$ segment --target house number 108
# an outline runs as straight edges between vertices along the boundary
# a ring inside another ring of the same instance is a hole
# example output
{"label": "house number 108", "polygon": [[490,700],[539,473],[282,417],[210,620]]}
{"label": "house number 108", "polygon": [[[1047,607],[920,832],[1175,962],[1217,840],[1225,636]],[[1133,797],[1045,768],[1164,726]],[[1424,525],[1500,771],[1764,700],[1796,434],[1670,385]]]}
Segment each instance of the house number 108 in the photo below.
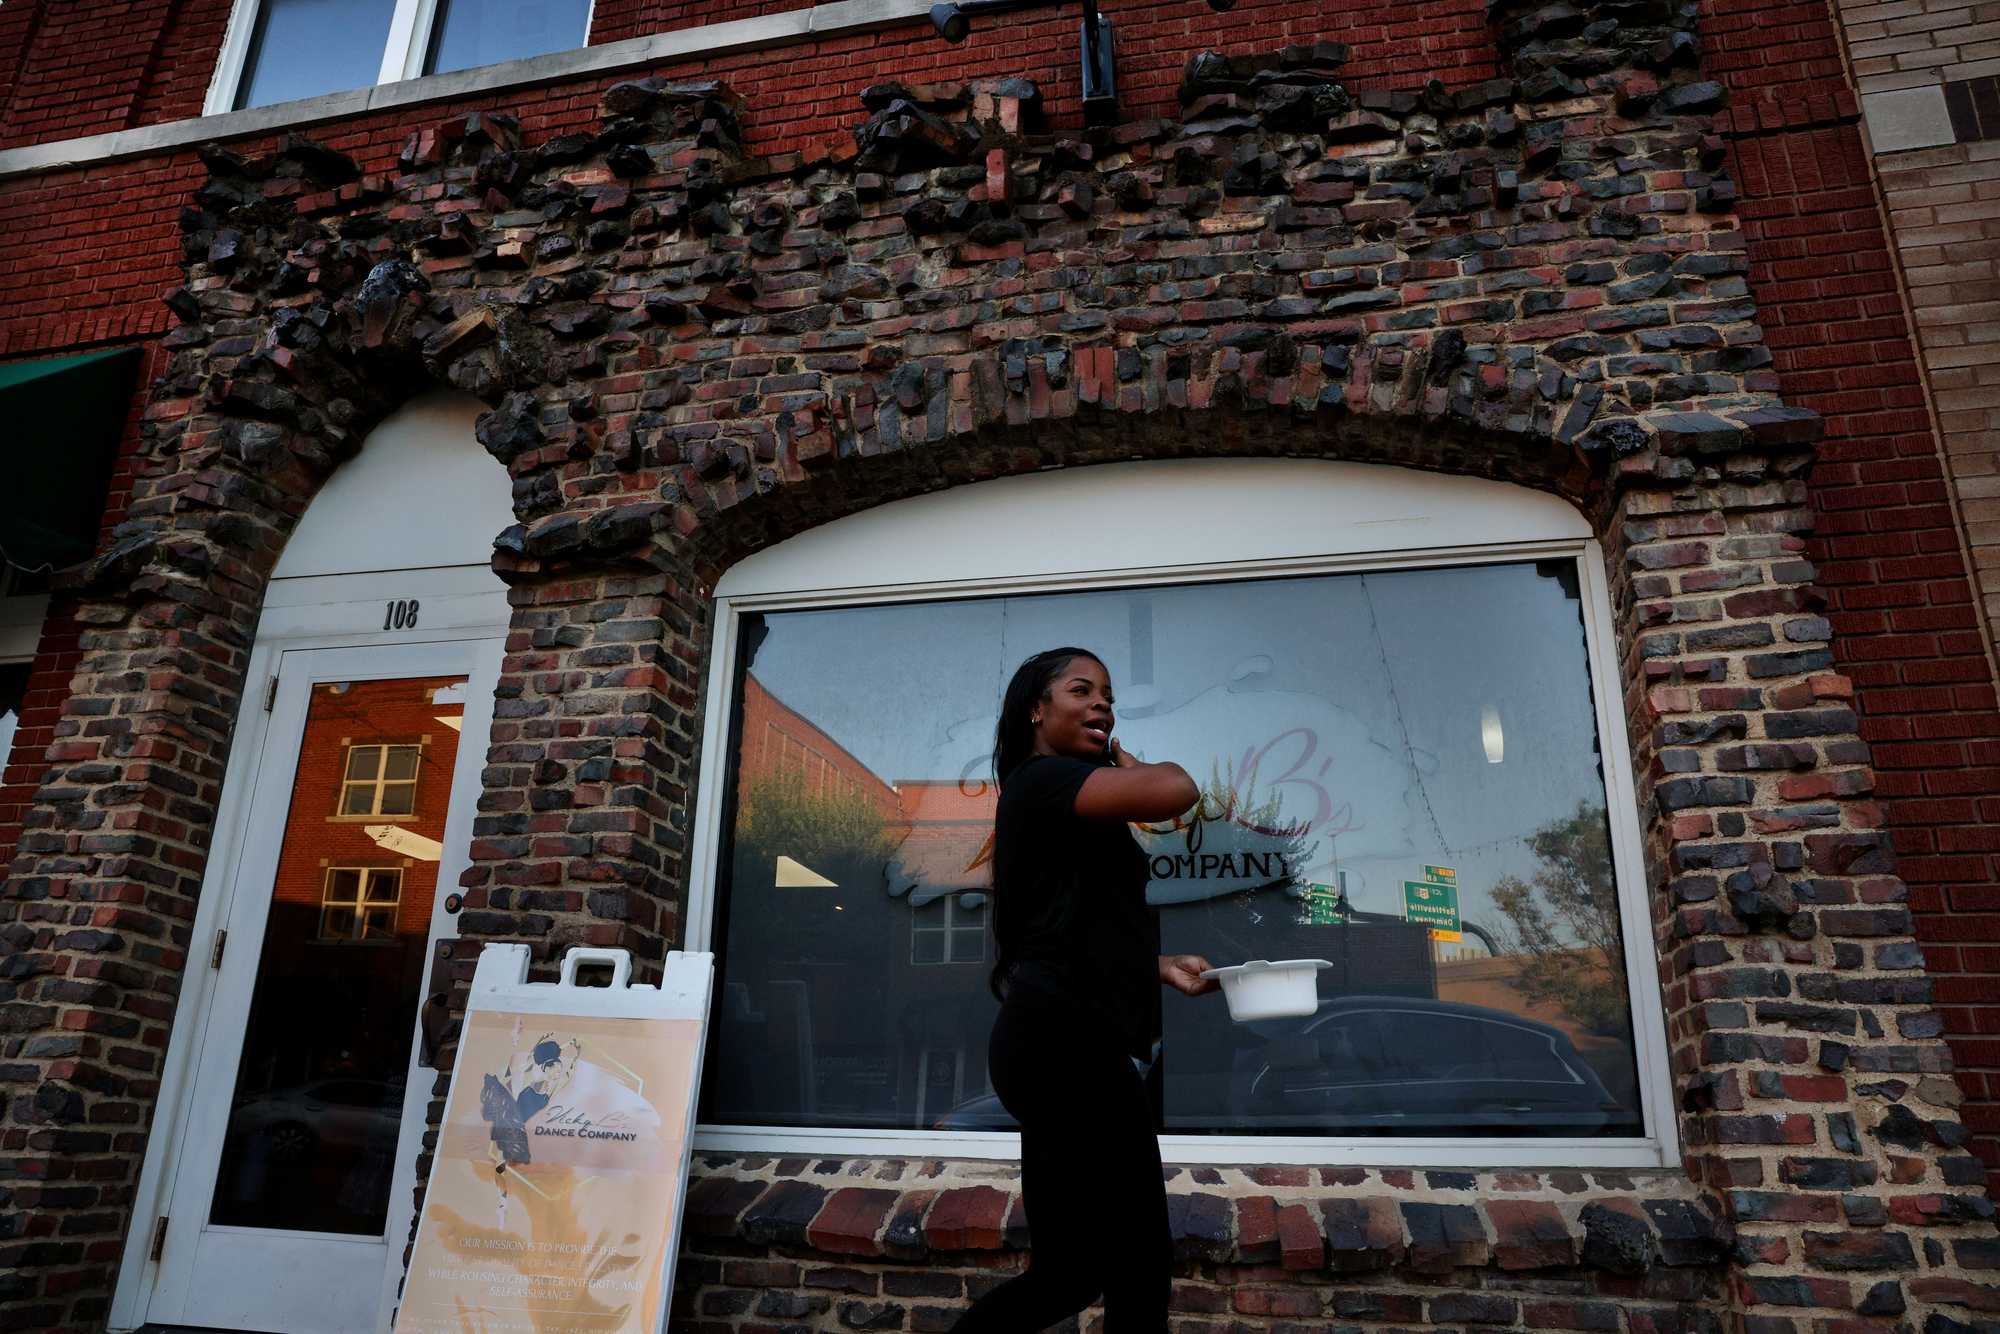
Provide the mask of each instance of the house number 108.
{"label": "house number 108", "polygon": [[383,630],[415,628],[418,624],[419,601],[415,599],[390,600],[386,605]]}

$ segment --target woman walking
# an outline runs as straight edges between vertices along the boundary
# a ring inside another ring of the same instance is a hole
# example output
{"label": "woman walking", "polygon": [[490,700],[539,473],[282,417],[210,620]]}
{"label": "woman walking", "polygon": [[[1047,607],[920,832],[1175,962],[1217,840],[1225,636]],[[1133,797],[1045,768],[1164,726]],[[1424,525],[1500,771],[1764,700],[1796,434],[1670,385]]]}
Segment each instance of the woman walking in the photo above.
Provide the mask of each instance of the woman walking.
{"label": "woman walking", "polygon": [[1003,1003],[988,1046],[994,1090],[1021,1126],[1023,1191],[1031,1235],[1029,1268],[980,1299],[954,1327],[954,1334],[1033,1334],[1104,1297],[1105,1334],[1158,1334],[1166,1329],[1172,1257],[1154,1103],[1146,1082],[1159,1054],[1161,984],[1193,996],[1216,989],[1199,955],[1160,955],[1158,920],[1144,900],[1148,861],[1127,825],[1179,816],[1198,800],[1197,786],[1176,763],[1140,763],[1113,738],[1113,695],[1107,670],[1089,651],[1067,646],[1035,655],[1018,668],[1006,690],[996,734],[995,767],[1001,787],[995,826],[993,920],[999,950],[991,984]]}

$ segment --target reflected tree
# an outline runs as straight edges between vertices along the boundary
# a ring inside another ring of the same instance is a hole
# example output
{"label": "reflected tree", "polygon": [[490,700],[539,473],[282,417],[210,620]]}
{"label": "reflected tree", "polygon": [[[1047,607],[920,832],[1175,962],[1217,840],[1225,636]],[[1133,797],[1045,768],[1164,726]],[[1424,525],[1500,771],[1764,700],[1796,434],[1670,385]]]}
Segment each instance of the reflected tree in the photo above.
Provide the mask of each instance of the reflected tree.
{"label": "reflected tree", "polygon": [[1553,1005],[1572,1021],[1593,1032],[1610,1036],[1623,1035],[1629,1027],[1624,954],[1606,811],[1604,806],[1581,801],[1572,815],[1545,824],[1524,840],[1539,864],[1529,880],[1507,875],[1494,887],[1493,898],[1506,923],[1498,933],[1505,952],[1522,960],[1514,985],[1529,1001]]}
{"label": "reflected tree", "polygon": [[735,833],[735,869],[739,884],[771,886],[779,856],[789,857],[806,869],[842,887],[858,888],[883,882],[884,868],[897,847],[897,835],[876,804],[862,794],[847,789],[818,794],[807,792],[803,774],[780,772],[758,776],[749,783],[738,808]]}

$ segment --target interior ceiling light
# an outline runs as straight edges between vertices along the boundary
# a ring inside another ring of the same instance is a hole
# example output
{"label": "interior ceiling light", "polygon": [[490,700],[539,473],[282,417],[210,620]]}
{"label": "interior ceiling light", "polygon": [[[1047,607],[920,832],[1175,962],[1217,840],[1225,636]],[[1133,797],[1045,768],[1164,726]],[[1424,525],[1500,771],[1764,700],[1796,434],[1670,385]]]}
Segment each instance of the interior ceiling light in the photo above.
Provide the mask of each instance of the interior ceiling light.
{"label": "interior ceiling light", "polygon": [[1489,703],[1483,707],[1481,714],[1481,740],[1486,759],[1491,765],[1504,762],[1505,754],[1504,731],[1501,718],[1495,706]]}

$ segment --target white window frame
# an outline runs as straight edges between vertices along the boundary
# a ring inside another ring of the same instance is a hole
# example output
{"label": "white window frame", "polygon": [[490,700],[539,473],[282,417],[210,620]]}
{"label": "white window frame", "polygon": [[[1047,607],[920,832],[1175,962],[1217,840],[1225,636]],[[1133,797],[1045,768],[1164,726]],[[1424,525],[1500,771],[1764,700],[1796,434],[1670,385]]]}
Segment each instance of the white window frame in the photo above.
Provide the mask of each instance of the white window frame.
{"label": "white window frame", "polygon": [[[417,819],[416,802],[426,746],[421,742],[347,742],[343,744],[342,772],[335,810],[329,819],[336,822],[346,821],[399,822]],[[416,754],[415,770],[409,779],[389,779],[386,774],[389,751],[400,749],[413,750]],[[385,813],[381,810],[384,791],[390,785],[410,787],[412,810],[400,813]],[[380,751],[374,778],[357,779],[349,777],[355,752],[370,749]],[[348,812],[348,790],[358,787],[370,787],[373,793],[369,811]]]}
{"label": "white window frame", "polygon": [[[380,65],[373,83],[377,86],[424,77],[423,69],[437,15],[438,0],[395,0]],[[233,112],[247,68],[247,62],[263,0],[235,0],[202,112],[205,117]],[[586,9],[584,45],[588,45],[595,7],[593,0]]]}
{"label": "white window frame", "polygon": [[[1584,517],[1561,498],[1504,483],[1377,465],[1305,460],[1220,458],[1122,463],[990,480],[904,500],[836,520],[743,559],[717,585],[691,860],[687,949],[711,950],[741,617],[752,613],[1049,592],[1568,558],[1576,563],[1621,915],[1640,1099],[1647,1133],[1631,1138],[1476,1139],[1162,1135],[1162,1152],[1169,1163],[1282,1163],[1433,1167],[1644,1168],[1677,1166],[1679,1145],[1616,637],[1602,551]],[[1020,1140],[1012,1133],[704,1125],[695,1131],[699,1151],[1017,1160]],[[912,569],[931,577],[910,583]]]}
{"label": "white window frame", "polygon": [[[354,945],[394,944],[396,915],[400,913],[402,892],[405,885],[405,867],[382,865],[329,865],[324,868],[319,927],[315,936],[315,943]],[[386,939],[358,934],[363,923],[365,910],[385,908],[392,912],[392,930]],[[351,907],[355,913],[355,931],[343,936],[328,934],[325,928],[325,915],[328,909]],[[388,875],[394,878],[395,896],[387,902],[367,897],[370,878],[378,875]],[[334,877],[343,872],[352,872],[357,876],[354,900],[335,900],[332,895]]]}
{"label": "white window frame", "polygon": [[[47,594],[0,597],[0,665],[15,666],[34,662],[49,604]],[[22,720],[18,712],[0,713],[0,777],[12,762],[11,755],[14,740]]]}
{"label": "white window frame", "polygon": [[[941,895],[920,905],[912,905],[910,960],[912,966],[926,967],[963,966],[986,962],[985,946],[987,921],[984,893],[980,892],[983,900],[978,908],[967,909],[959,902],[960,892],[954,892]],[[952,958],[953,933],[973,934],[976,930],[980,940],[982,952],[977,959],[965,960]],[[917,940],[918,936],[937,936],[943,938],[943,957],[937,960],[924,960],[917,957]],[[939,904],[943,906],[942,923],[937,925],[920,924],[914,915]],[[961,920],[963,916],[974,914],[978,917],[977,925]]]}

